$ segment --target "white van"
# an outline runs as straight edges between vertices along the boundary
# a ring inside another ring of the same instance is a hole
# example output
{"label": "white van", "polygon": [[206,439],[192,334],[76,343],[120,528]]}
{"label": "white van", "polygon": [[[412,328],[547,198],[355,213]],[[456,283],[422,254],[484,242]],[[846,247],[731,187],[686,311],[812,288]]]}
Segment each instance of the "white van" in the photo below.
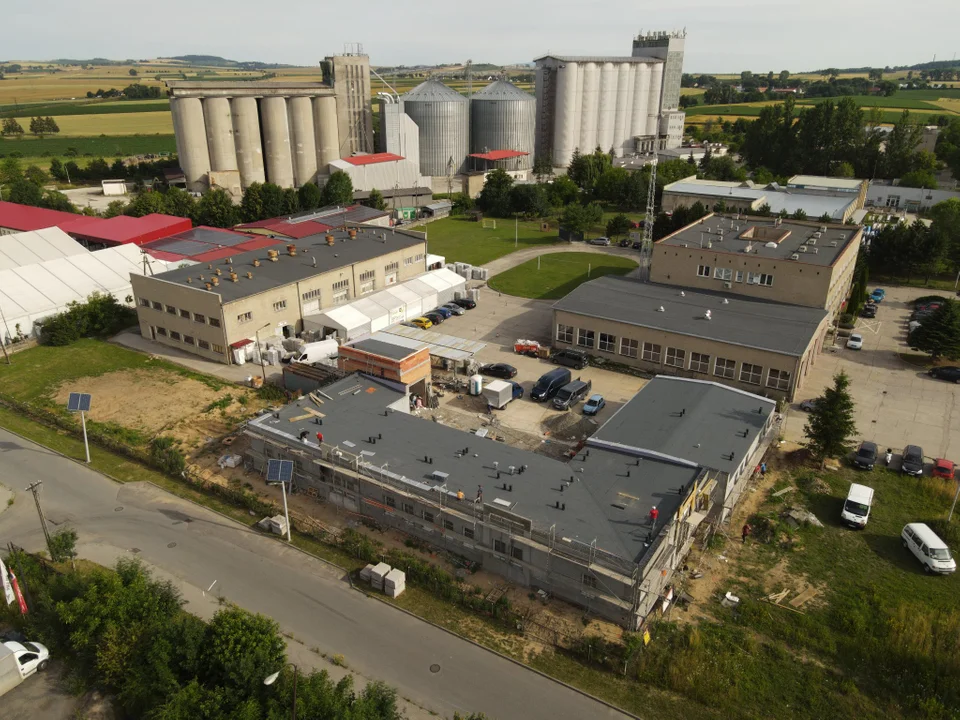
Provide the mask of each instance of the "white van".
{"label": "white van", "polygon": [[844,503],[841,518],[845,523],[855,528],[863,528],[867,523],[872,505],[874,493],[873,488],[852,482],[848,494]]}
{"label": "white van", "polygon": [[952,558],[947,545],[924,523],[909,523],[902,529],[901,536],[903,545],[910,550],[923,565],[925,572],[947,574],[956,572],[956,561]]}
{"label": "white van", "polygon": [[305,344],[300,351],[291,356],[290,362],[304,363],[308,364],[311,363],[322,362],[332,357],[336,357],[338,353],[339,345],[336,339],[330,339],[317,342]]}

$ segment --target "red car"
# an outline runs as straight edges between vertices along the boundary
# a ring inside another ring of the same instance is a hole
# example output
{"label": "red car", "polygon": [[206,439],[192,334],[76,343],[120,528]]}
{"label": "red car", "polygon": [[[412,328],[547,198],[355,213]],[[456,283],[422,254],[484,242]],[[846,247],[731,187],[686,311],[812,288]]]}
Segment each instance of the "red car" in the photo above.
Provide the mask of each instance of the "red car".
{"label": "red car", "polygon": [[953,479],[955,472],[955,463],[949,460],[940,458],[935,461],[932,472],[933,476],[948,479]]}

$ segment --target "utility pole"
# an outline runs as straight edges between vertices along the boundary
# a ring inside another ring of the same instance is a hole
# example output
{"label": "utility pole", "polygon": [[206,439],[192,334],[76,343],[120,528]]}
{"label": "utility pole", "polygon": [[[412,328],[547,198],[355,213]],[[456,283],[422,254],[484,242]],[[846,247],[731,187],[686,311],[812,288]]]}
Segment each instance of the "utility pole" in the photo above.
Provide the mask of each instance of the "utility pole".
{"label": "utility pole", "polygon": [[32,492],[42,529],[45,538],[48,551],[52,558],[51,541],[46,522],[40,503],[39,496],[39,489],[43,482],[38,480],[30,484],[26,489],[27,490]]}

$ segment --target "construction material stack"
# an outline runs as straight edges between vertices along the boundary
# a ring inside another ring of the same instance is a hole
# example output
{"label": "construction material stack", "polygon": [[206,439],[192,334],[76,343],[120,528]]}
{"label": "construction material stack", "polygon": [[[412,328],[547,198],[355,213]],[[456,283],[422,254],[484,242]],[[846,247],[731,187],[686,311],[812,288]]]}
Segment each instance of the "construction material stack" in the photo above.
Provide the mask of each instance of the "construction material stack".
{"label": "construction material stack", "polygon": [[372,568],[370,572],[370,583],[372,588],[381,591],[384,589],[384,579],[391,570],[391,568],[388,564],[381,562]]}
{"label": "construction material stack", "polygon": [[405,572],[395,568],[388,572],[384,578],[383,587],[385,594],[392,598],[398,597],[405,589]]}

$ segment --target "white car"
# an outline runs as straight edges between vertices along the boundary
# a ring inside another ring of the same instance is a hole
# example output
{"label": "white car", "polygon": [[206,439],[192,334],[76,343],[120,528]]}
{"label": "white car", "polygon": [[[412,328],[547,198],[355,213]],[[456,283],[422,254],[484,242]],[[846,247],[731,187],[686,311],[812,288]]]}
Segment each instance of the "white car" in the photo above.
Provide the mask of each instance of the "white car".
{"label": "white car", "polygon": [[49,651],[44,645],[34,642],[26,641],[22,643],[9,641],[2,644],[15,656],[21,676],[25,679],[39,670],[45,670],[49,662]]}
{"label": "white car", "polygon": [[863,346],[863,337],[859,334],[852,334],[848,339],[846,346],[848,349],[857,350],[861,350]]}

